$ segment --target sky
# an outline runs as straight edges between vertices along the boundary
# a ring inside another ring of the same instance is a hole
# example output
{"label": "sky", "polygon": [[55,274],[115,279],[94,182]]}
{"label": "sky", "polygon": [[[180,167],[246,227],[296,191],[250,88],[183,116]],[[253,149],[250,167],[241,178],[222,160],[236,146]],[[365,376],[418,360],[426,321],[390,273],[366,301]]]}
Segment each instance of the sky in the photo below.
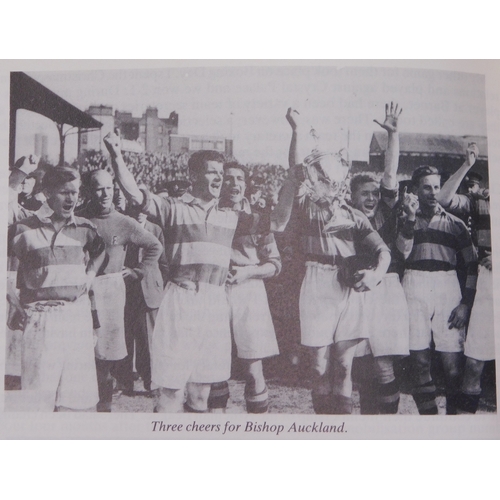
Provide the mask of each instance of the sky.
{"label": "sky", "polygon": [[[160,117],[167,118],[171,111],[179,113],[179,134],[229,136],[234,140],[234,154],[241,163],[286,163],[291,130],[285,119],[286,109],[291,106],[300,112],[303,120],[313,126],[318,133],[322,149],[334,151],[349,146],[350,160],[367,161],[371,135],[379,128],[372,119],[383,121],[385,102],[396,101],[404,108],[400,120],[400,131],[460,135],[486,135],[486,112],[484,79],[482,75],[458,72],[404,68],[317,66],[186,67],[161,69],[26,72],[32,77],[80,109],[85,110],[90,105],[109,105],[121,111],[131,111],[134,116],[141,116],[148,105],[158,107]],[[32,152],[35,133],[40,132],[49,135],[49,157],[56,160],[59,146],[55,126],[51,121],[21,109],[18,113],[18,134],[16,157]],[[67,141],[66,159],[70,161],[76,156],[76,135]]]}

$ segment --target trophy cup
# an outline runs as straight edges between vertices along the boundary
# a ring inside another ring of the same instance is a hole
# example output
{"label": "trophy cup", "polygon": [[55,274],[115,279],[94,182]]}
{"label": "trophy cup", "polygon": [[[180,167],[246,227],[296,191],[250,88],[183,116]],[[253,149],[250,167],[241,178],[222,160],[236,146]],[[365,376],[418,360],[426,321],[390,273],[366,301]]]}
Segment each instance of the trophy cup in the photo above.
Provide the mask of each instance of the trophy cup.
{"label": "trophy cup", "polygon": [[316,144],[310,154],[305,157],[302,164],[303,168],[303,179],[299,190],[300,194],[308,196],[310,200],[331,213],[331,217],[326,223],[323,230],[324,233],[332,233],[351,228],[356,224],[344,214],[345,210],[341,208],[347,191],[347,178],[350,168],[346,150],[342,149],[337,153],[324,152],[319,149],[317,142],[318,137],[312,127],[309,134],[316,140]]}

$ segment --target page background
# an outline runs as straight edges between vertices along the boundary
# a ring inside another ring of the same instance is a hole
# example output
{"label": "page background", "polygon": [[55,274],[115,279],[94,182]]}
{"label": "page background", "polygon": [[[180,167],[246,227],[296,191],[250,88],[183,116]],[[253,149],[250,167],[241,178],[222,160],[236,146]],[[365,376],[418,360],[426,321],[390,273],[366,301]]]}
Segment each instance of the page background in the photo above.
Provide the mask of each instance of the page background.
{"label": "page background", "polygon": [[[440,472],[430,480],[434,494],[458,492],[462,495],[492,495],[496,490],[496,461],[491,454],[498,450],[496,443],[356,442],[340,443],[332,448],[328,442],[260,443],[199,443],[169,443],[168,453],[156,443],[106,442],[9,442],[3,442],[1,462],[5,473],[5,491],[15,494],[21,489],[38,494],[44,490],[54,493],[54,484],[66,491],[77,490],[87,495],[124,493],[148,496],[157,495],[159,490],[157,478],[163,476],[167,467],[182,485],[166,490],[182,494],[187,481],[192,492],[204,494],[213,463],[222,464],[230,477],[227,481],[229,492],[241,491],[246,469],[257,461],[262,463],[261,473],[269,495],[324,495],[328,490],[364,496],[383,486],[389,463],[395,488],[420,497],[422,492],[413,486],[414,473],[422,466]],[[357,16],[358,3],[351,6],[352,12],[336,6],[338,16],[345,22],[336,24],[335,37],[326,29],[319,33],[323,25],[332,26],[331,15],[318,20],[314,9],[315,23],[311,23],[301,8],[283,20],[282,9],[266,6],[267,23],[274,23],[271,30],[261,30],[258,43],[244,33],[240,23],[226,24],[224,34],[213,43],[198,44],[196,39],[189,41],[184,35],[185,25],[169,27],[183,43],[175,48],[175,57],[284,57],[293,58],[328,57],[479,57],[497,57],[496,16],[489,16],[484,2],[477,2],[465,12],[450,12],[447,5],[440,7],[425,1],[417,13],[410,5],[406,10],[393,1],[387,6],[364,7],[357,26],[361,35],[356,40],[350,39],[351,20]],[[22,4],[15,13],[23,23],[13,23],[2,33],[4,53],[6,57],[172,57],[174,51],[165,51],[158,33],[155,48],[146,50],[137,40],[116,44],[113,35],[86,40],[80,47],[54,44],[59,37],[53,25],[60,24],[66,10],[50,10],[47,20],[31,9],[31,19],[25,19],[26,5]],[[497,61],[398,61],[400,65],[483,72],[487,74],[489,157],[492,188],[498,193],[499,180],[494,168],[500,156],[498,151],[500,70]],[[149,460],[146,466],[135,465],[138,478],[156,478],[151,482],[109,481],[109,477],[120,478],[130,457],[146,456]],[[8,77],[3,74],[0,83],[0,108],[3,124],[8,123]],[[8,61],[1,66],[7,70],[42,69],[47,63]],[[122,67],[124,62],[75,63],[63,62],[65,69],[81,69],[87,66]],[[245,19],[255,26],[263,11],[258,4],[254,10],[246,9]],[[99,11],[109,18],[112,13],[101,6],[88,1],[88,17]],[[3,155],[7,159],[8,129],[4,125],[1,140]],[[287,35],[290,29],[300,31],[302,43],[291,43]],[[498,435],[498,418],[486,423],[492,438]],[[190,472],[184,465],[189,462],[199,472],[197,485],[193,484]],[[342,477],[333,490],[326,478],[332,476],[332,470]],[[144,19],[135,11],[130,16],[137,26]],[[45,36],[41,36],[32,26],[44,25]],[[452,433],[457,438],[470,436],[469,431]],[[4,439],[4,415],[0,412],[0,428]],[[497,249],[499,236],[495,226],[494,244]],[[485,423],[474,419],[474,427],[484,427]],[[0,245],[0,255],[4,262],[5,245]],[[493,210],[498,213],[498,203],[492,199]],[[482,17],[480,27],[477,22],[478,10]],[[0,348],[0,361],[4,360],[2,344]],[[0,290],[4,290],[5,280],[0,280]],[[82,26],[89,18],[81,15]],[[161,64],[141,61],[141,65]],[[15,9],[9,4],[9,15]],[[472,426],[465,421],[463,428]],[[2,182],[6,184],[6,170]],[[458,478],[450,482],[444,478]]]}

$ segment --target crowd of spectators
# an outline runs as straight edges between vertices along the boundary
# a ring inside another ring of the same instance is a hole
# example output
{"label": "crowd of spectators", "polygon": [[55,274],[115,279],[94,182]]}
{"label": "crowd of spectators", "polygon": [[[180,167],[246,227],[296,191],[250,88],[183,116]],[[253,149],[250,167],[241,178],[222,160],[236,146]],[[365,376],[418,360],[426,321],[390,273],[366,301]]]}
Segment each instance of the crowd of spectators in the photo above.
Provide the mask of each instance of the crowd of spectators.
{"label": "crowd of spectators", "polygon": [[[123,157],[125,162],[139,184],[143,184],[151,191],[157,193],[165,191],[167,183],[174,180],[188,180],[187,164],[189,157],[189,153],[144,153],[124,152]],[[246,165],[250,173],[250,178],[247,195],[255,207],[270,210],[277,203],[278,193],[285,179],[286,171],[282,166],[270,164],[254,164]],[[104,169],[112,173],[111,166],[107,155],[99,151],[85,151],[72,166],[79,169],[81,174],[98,169]]]}

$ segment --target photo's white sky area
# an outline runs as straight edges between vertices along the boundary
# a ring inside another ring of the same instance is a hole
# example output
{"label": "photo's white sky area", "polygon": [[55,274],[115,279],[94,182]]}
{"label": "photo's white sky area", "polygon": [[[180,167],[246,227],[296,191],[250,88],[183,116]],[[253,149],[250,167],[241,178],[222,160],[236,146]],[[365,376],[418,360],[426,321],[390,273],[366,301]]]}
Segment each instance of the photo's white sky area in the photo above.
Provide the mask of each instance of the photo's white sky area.
{"label": "photo's white sky area", "polygon": [[[321,149],[337,151],[349,143],[350,160],[367,160],[372,133],[380,129],[373,119],[383,120],[385,102],[396,101],[404,108],[400,120],[400,131],[458,135],[487,135],[484,77],[476,74],[407,68],[308,66],[248,67],[219,67],[63,72],[26,72],[32,77],[80,109],[85,110],[90,105],[111,105],[113,110],[130,111],[135,116],[142,116],[147,106],[157,106],[161,118],[167,118],[172,110],[179,114],[179,133],[189,135],[210,135],[232,137],[234,141],[234,155],[242,163],[263,163],[286,164],[291,129],[285,119],[286,108],[293,106],[319,132]],[[18,116],[16,157],[33,152],[35,132],[47,134],[49,138],[49,158],[57,163],[59,142],[55,125],[50,120],[20,109]],[[66,161],[72,161],[76,156],[76,134],[67,140]]]}

